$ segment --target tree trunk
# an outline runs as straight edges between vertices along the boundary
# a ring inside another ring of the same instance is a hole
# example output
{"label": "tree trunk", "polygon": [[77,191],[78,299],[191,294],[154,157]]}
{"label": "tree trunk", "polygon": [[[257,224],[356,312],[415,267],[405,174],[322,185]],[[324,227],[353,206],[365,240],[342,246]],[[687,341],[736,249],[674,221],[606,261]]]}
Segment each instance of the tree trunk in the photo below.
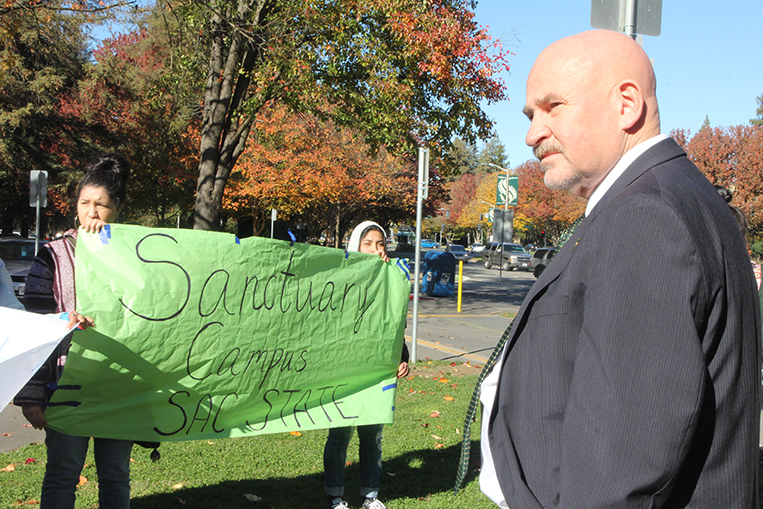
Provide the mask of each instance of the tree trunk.
{"label": "tree trunk", "polygon": [[240,109],[247,98],[251,72],[257,63],[261,61],[263,38],[253,34],[262,26],[270,0],[239,0],[236,11],[227,20],[217,11],[211,19],[212,42],[210,54],[210,63],[204,97],[203,119],[201,133],[199,171],[196,200],[194,208],[194,229],[219,230],[223,195],[230,173],[244,149],[257,111],[251,111],[244,115]]}

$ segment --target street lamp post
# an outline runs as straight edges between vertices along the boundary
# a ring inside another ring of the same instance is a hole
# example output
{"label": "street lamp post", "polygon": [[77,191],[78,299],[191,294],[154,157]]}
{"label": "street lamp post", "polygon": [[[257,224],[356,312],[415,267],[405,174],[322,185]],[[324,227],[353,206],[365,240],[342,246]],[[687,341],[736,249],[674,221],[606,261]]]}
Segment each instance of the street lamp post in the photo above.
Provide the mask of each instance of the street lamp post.
{"label": "street lamp post", "polygon": [[[508,210],[508,204],[509,198],[508,194],[509,176],[510,172],[509,168],[504,168],[493,163],[483,163],[484,165],[492,167],[501,171],[506,171],[506,182],[507,190],[506,195],[504,201],[504,210]],[[501,251],[501,257],[499,261],[499,282],[502,281],[503,254],[504,244],[504,235],[505,227],[501,226],[501,237],[500,241]]]}

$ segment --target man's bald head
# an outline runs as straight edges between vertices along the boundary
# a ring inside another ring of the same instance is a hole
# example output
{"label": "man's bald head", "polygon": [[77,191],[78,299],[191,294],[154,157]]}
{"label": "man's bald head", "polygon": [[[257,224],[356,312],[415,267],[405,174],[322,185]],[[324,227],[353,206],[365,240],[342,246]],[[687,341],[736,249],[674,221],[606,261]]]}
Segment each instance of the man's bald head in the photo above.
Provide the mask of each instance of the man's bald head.
{"label": "man's bald head", "polygon": [[527,99],[524,111],[532,123],[525,142],[532,147],[544,166],[547,185],[554,189],[565,189],[574,194],[588,197],[627,150],[659,133],[659,115],[656,97],[656,82],[651,64],[643,49],[634,41],[621,33],[597,30],[581,33],[561,40],[547,47],[536,60],[527,81]]}

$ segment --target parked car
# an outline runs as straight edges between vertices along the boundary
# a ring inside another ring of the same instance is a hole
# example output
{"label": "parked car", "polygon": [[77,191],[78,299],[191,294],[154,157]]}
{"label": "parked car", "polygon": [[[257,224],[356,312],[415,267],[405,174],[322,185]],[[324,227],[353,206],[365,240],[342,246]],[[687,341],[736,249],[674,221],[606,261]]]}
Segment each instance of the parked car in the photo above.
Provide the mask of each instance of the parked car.
{"label": "parked car", "polygon": [[483,253],[485,247],[484,244],[480,243],[473,243],[471,247],[471,251],[472,255],[477,254]]}
{"label": "parked car", "polygon": [[[11,277],[15,294],[21,300],[24,295],[26,279],[34,259],[36,255],[35,250],[35,240],[14,236],[0,238],[0,259],[2,259]],[[40,241],[40,248],[48,241]]]}
{"label": "parked car", "polygon": [[482,258],[485,268],[489,269],[494,266],[500,266],[504,270],[522,269],[528,271],[530,270],[531,257],[520,244],[508,243],[489,243],[484,249]]}
{"label": "parked car", "polygon": [[533,254],[531,262],[531,267],[537,279],[556,254],[557,249],[553,247],[548,247],[546,248],[538,248]]}
{"label": "parked car", "polygon": [[436,241],[429,239],[422,239],[420,243],[421,247],[424,248],[434,248],[438,247],[438,243]]}
{"label": "parked car", "polygon": [[531,243],[524,246],[525,251],[530,254],[534,253],[539,247],[538,245]]}
{"label": "parked car", "polygon": [[452,253],[457,261],[463,260],[464,262],[468,262],[470,258],[469,254],[464,246],[456,244],[450,244],[446,249],[446,251]]}

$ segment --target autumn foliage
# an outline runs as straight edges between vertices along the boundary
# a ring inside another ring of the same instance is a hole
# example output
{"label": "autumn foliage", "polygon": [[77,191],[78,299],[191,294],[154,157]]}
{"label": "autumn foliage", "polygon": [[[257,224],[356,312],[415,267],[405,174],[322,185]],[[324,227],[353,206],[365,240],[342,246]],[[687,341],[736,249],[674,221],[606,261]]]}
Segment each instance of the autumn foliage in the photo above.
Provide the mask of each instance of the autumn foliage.
{"label": "autumn foliage", "polygon": [[728,188],[735,195],[731,204],[740,207],[747,217],[752,235],[760,235],[763,231],[763,126],[740,125],[726,128],[704,126],[692,138],[689,131],[679,130],[670,133],[687,152],[690,158],[712,183]]}
{"label": "autumn foliage", "polygon": [[391,155],[382,149],[374,157],[359,134],[348,128],[339,128],[331,121],[321,120],[315,115],[290,113],[284,105],[273,103],[265,109],[247,148],[231,177],[223,204],[225,212],[233,217],[255,217],[255,234],[260,233],[271,208],[277,209],[279,218],[291,223],[304,222],[313,233],[332,232],[338,243],[349,226],[363,219],[376,218],[384,222],[410,216],[415,210],[416,175],[414,166],[405,160]]}

